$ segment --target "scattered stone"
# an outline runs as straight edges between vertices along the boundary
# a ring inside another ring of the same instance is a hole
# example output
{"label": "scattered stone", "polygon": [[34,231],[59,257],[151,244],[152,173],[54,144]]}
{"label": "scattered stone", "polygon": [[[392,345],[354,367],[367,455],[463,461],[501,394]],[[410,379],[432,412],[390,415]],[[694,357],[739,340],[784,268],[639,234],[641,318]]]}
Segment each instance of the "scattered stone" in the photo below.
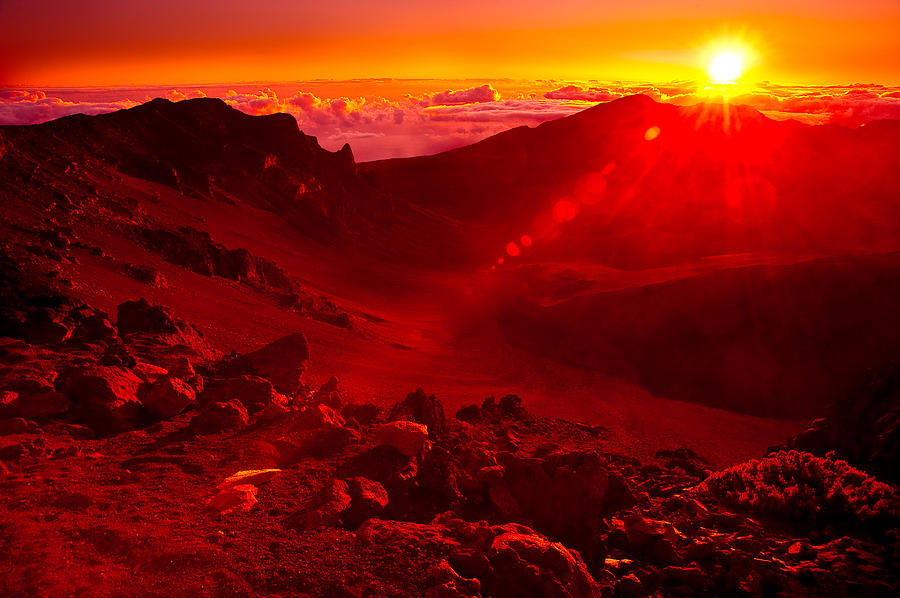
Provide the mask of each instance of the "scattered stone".
{"label": "scattered stone", "polygon": [[270,381],[258,376],[247,375],[237,377],[211,381],[205,384],[203,392],[200,396],[201,403],[226,402],[233,400],[238,400],[244,405],[250,414],[258,413],[272,404],[287,408],[288,400],[284,395],[277,392]]}
{"label": "scattered stone", "polygon": [[251,510],[257,503],[257,487],[251,484],[242,484],[227,487],[221,490],[207,501],[207,505],[209,509],[223,515],[238,512],[245,512]]}
{"label": "scattered stone", "polygon": [[221,490],[226,488],[245,484],[249,484],[257,486],[270,481],[277,477],[283,470],[275,468],[268,468],[269,469],[247,470],[239,471],[225,479],[218,487]]}

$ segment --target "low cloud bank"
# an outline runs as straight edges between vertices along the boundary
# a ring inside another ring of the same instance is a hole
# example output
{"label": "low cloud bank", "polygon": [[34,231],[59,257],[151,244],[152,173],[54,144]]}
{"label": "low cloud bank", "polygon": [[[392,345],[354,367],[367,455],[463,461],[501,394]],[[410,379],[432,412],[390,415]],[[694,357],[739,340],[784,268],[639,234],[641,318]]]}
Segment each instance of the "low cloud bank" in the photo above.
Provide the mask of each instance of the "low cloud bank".
{"label": "low cloud bank", "polygon": [[[98,114],[131,107],[160,95],[175,101],[196,97],[217,96],[236,109],[255,115],[285,112],[293,115],[305,133],[316,135],[324,147],[334,150],[349,141],[359,161],[434,153],[473,142],[514,126],[532,126],[628,95],[642,93],[658,101],[684,105],[708,100],[710,95],[688,81],[665,84],[622,83],[592,84],[541,81],[522,85],[513,91],[500,91],[491,83],[428,93],[409,94],[390,99],[376,95],[327,97],[320,85],[316,93],[298,87],[293,93],[262,87],[221,92],[208,89],[129,89],[91,90],[90,95],[76,89],[55,91],[0,89],[0,124],[34,124],[77,113]],[[833,123],[853,127],[882,118],[900,118],[900,88],[872,84],[818,87],[782,86],[765,83],[732,98],[732,102],[749,105],[776,119],[793,118],[810,124]]]}

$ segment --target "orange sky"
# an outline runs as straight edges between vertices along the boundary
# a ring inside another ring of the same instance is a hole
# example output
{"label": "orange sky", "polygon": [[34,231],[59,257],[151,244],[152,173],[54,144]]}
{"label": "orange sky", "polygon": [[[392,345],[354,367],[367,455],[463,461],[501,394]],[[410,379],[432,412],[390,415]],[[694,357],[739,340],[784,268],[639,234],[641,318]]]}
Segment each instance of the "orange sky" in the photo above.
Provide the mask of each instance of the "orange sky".
{"label": "orange sky", "polygon": [[864,82],[900,84],[900,3],[896,0],[819,0],[695,1],[653,0],[633,4],[587,0],[516,0],[433,2],[406,0],[330,0],[322,3],[291,0],[131,0],[0,0],[0,86],[99,86],[205,83],[243,81],[280,81],[366,77],[622,79],[660,81],[702,78],[700,51],[711,40],[725,36],[746,38],[756,50],[760,60],[746,78],[795,84],[818,84]]}

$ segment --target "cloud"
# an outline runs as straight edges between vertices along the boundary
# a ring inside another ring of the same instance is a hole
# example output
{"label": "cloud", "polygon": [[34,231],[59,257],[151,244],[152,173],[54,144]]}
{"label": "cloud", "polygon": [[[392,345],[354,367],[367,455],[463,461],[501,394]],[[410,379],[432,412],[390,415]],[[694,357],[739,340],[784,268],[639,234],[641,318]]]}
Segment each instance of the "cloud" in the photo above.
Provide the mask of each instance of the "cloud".
{"label": "cloud", "polygon": [[568,85],[545,93],[544,97],[548,99],[565,100],[575,100],[593,102],[602,102],[609,101],[623,96],[617,93],[613,93],[605,89],[597,88],[586,88],[579,85]]}
{"label": "cloud", "polygon": [[448,90],[436,94],[432,96],[431,100],[434,105],[454,105],[498,101],[500,98],[500,93],[490,84],[485,84],[480,86],[467,89],[454,91]]}
{"label": "cloud", "polygon": [[0,90],[0,124],[19,125],[39,123],[79,113],[91,115],[105,113],[121,109],[133,107],[139,103],[127,99],[118,101],[96,102],[67,101],[57,97],[49,97],[45,92],[37,90],[8,90]]}

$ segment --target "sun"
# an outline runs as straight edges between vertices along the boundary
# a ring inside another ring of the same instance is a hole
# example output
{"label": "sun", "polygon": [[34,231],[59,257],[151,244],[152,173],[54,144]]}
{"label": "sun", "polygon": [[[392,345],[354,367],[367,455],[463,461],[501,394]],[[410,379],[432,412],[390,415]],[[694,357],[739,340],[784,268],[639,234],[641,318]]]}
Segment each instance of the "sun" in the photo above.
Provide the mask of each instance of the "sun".
{"label": "sun", "polygon": [[745,59],[740,53],[732,51],[725,51],[714,54],[706,69],[712,82],[721,84],[734,83],[740,78],[745,69]]}

